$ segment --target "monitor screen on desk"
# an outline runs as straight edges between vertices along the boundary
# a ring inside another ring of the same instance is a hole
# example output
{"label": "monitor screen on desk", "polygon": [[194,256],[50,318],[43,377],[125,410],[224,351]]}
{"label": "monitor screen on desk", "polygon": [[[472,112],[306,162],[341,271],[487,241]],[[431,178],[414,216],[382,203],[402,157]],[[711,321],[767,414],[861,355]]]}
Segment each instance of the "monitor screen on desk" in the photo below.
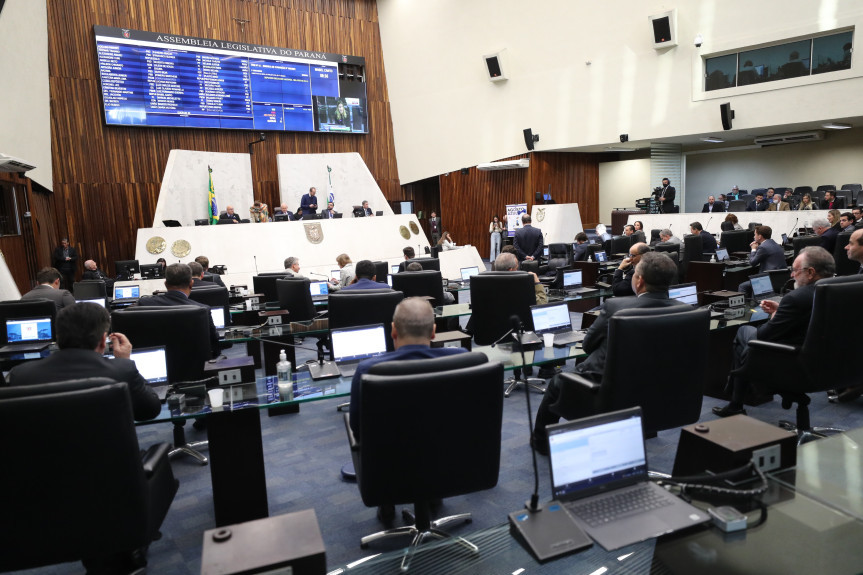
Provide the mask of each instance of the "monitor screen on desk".
{"label": "monitor screen on desk", "polygon": [[475,275],[479,274],[479,266],[472,266],[470,267],[460,268],[461,278],[464,281],[468,281]]}
{"label": "monitor screen on desk", "polygon": [[19,318],[6,320],[6,337],[8,343],[33,342],[49,342],[53,340],[52,322],[50,317],[40,317],[36,318]]}
{"label": "monitor screen on desk", "polygon": [[116,286],[115,284],[114,291],[114,299],[123,299],[136,298],[140,297],[140,289],[138,285],[128,285]]}
{"label": "monitor screen on desk", "polygon": [[668,292],[670,299],[674,299],[693,306],[698,306],[698,298],[696,284],[694,283],[687,283],[670,286]]}
{"label": "monitor screen on desk", "polygon": [[318,281],[316,282],[310,282],[310,292],[313,297],[318,296],[324,296],[328,295],[328,283],[325,281]]}
{"label": "monitor screen on desk", "polygon": [[220,330],[225,329],[226,325],[225,316],[225,308],[222,306],[212,306],[210,309],[211,317],[212,317],[215,328]]}
{"label": "monitor screen on desk", "polygon": [[386,350],[386,340],[383,324],[377,324],[352,328],[336,329],[331,330],[333,360],[338,362],[362,359],[383,354]]}
{"label": "monitor screen on desk", "polygon": [[569,289],[582,286],[582,277],[583,273],[582,270],[564,271],[563,280],[563,289]]}
{"label": "monitor screen on desk", "polygon": [[391,274],[394,274],[399,273],[399,264],[391,264]]}
{"label": "monitor screen on desk", "polygon": [[78,300],[79,303],[93,303],[99,305],[103,307],[106,307],[106,303],[105,298],[92,298],[94,299],[90,299]]}
{"label": "monitor screen on desk", "polygon": [[549,247],[547,246],[546,245],[543,249],[543,255],[546,257],[550,256],[549,255]]}
{"label": "monitor screen on desk", "polygon": [[[166,354],[166,349],[163,345],[158,347],[135,349],[131,352],[130,359],[135,362],[136,368],[143,378],[150,384],[165,384],[168,380]],[[114,355],[106,355],[110,359],[114,359]]]}
{"label": "monitor screen on desk", "polygon": [[724,248],[717,248],[716,253],[716,257],[717,261],[722,261],[731,259],[729,257],[728,250]]}
{"label": "monitor screen on desk", "polygon": [[603,263],[608,261],[607,255],[606,252],[602,251],[598,251],[596,252],[595,253],[596,261],[600,263]]}

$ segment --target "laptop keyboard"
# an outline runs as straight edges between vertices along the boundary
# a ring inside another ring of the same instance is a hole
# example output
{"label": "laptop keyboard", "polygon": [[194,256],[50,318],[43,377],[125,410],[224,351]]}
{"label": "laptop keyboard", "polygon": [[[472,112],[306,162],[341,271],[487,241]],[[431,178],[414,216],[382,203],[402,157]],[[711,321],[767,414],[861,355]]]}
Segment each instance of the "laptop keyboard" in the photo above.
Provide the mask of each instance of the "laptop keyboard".
{"label": "laptop keyboard", "polygon": [[619,492],[610,493],[605,497],[595,498],[582,503],[574,502],[567,505],[570,510],[592,527],[598,527],[620,518],[645,512],[671,505],[673,501],[654,490],[648,484]]}

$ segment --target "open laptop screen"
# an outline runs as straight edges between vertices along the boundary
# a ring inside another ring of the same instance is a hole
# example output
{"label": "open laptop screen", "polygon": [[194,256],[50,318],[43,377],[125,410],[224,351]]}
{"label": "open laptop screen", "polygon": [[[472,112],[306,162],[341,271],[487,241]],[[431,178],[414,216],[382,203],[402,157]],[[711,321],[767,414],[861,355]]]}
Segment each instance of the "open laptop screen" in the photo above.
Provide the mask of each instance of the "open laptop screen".
{"label": "open laptop screen", "polygon": [[88,299],[78,300],[79,303],[93,303],[99,305],[103,307],[107,307],[106,306],[105,298],[94,298],[92,299]]}
{"label": "open laptop screen", "polygon": [[724,248],[717,248],[716,253],[716,257],[717,261],[722,261],[730,259],[729,257],[728,250]]}
{"label": "open laptop screen", "polygon": [[310,290],[312,297],[319,296],[324,296],[328,295],[328,285],[326,281],[319,281],[317,282],[310,282]]}
{"label": "open laptop screen", "polygon": [[391,264],[391,266],[390,273],[393,274],[399,273],[399,269],[400,265],[398,264]]}
{"label": "open laptop screen", "polygon": [[538,335],[548,331],[558,330],[563,327],[571,327],[571,321],[569,309],[567,303],[556,303],[537,306],[531,306],[531,312],[534,326],[534,330]]}
{"label": "open laptop screen", "polygon": [[647,465],[642,428],[642,421],[640,409],[617,412],[549,427],[549,442],[552,477],[552,495],[553,499],[580,497],[625,483],[634,482],[647,477]]}
{"label": "open laptop screen", "polygon": [[563,280],[563,289],[569,289],[582,286],[582,270],[564,271]]}
{"label": "open laptop screen", "polygon": [[378,324],[351,328],[333,329],[331,333],[333,359],[337,362],[356,360],[380,355],[386,352],[386,338],[383,324]]}
{"label": "open laptop screen", "polygon": [[695,283],[689,283],[685,284],[681,284],[670,286],[668,291],[670,299],[675,299],[684,303],[689,304],[694,306],[698,304],[697,288]]}
{"label": "open laptop screen", "polygon": [[[150,384],[165,384],[168,380],[166,354],[166,349],[163,345],[158,347],[135,349],[131,352],[130,359],[135,362],[137,370],[146,381]],[[114,355],[108,355],[108,359],[114,359]]]}
{"label": "open laptop screen", "polygon": [[210,311],[211,315],[215,328],[220,330],[225,328],[225,308],[222,306],[211,306]]}
{"label": "open laptop screen", "polygon": [[469,281],[472,276],[479,274],[479,270],[478,266],[473,266],[471,267],[460,268],[461,277],[463,281]]}
{"label": "open laptop screen", "polygon": [[754,295],[757,296],[768,294],[772,294],[774,290],[769,275],[766,274],[762,275],[756,275],[750,276],[751,287]]}
{"label": "open laptop screen", "polygon": [[140,291],[138,285],[125,285],[121,286],[114,286],[114,299],[136,298],[140,297]]}
{"label": "open laptop screen", "polygon": [[549,248],[548,246],[544,246],[543,251],[543,255],[546,257],[550,256],[549,255]]}
{"label": "open laptop screen", "polygon": [[6,320],[6,337],[8,343],[34,342],[51,342],[53,339],[52,322],[50,317],[40,317],[36,318],[18,318]]}
{"label": "open laptop screen", "polygon": [[596,252],[595,253],[595,257],[596,261],[601,263],[603,262],[607,262],[607,255],[605,251],[598,251]]}

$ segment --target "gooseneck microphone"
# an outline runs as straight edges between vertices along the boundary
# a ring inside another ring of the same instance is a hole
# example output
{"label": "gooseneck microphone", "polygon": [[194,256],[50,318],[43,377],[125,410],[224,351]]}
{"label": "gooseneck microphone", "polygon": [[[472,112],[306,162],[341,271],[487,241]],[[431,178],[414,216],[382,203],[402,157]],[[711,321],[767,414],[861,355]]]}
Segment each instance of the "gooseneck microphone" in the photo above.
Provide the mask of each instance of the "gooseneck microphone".
{"label": "gooseneck microphone", "polygon": [[[532,458],[535,482],[534,490],[529,501],[525,502],[525,507],[531,512],[539,512],[543,510],[538,506],[538,500],[539,480],[536,453],[534,445],[535,441],[532,417],[532,411],[530,398],[529,385],[524,385],[525,392],[529,427]],[[521,319],[517,315],[513,315],[509,318],[512,325],[512,332],[517,346],[520,353],[523,367],[527,365],[522,339],[524,331]]]}
{"label": "gooseneck microphone", "polygon": [[258,272],[257,264],[256,255],[253,255],[254,260],[254,264],[256,273],[256,275],[259,275]]}
{"label": "gooseneck microphone", "polygon": [[796,232],[798,223],[799,223],[799,217],[795,218],[795,223],[789,231],[788,234],[789,238]]}

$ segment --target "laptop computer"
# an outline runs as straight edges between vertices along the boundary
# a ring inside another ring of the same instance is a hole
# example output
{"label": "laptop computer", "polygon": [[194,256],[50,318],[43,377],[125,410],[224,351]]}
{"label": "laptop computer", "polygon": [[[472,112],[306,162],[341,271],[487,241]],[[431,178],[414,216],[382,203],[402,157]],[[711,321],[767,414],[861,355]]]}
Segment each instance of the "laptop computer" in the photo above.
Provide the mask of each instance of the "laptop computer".
{"label": "laptop computer", "polygon": [[99,305],[103,307],[106,307],[106,298],[100,298],[102,297],[98,298],[86,299],[78,300],[78,303],[93,303]]}
{"label": "laptop computer", "polygon": [[7,318],[6,323],[6,338],[7,344],[0,349],[0,354],[9,354],[41,351],[48,347],[53,341],[53,331],[52,320],[50,316],[44,317],[18,318]]}
{"label": "laptop computer", "polygon": [[598,291],[595,287],[586,287],[582,286],[583,270],[570,270],[563,273],[563,289],[567,295],[574,295]]}
{"label": "laptop computer", "polygon": [[[166,401],[167,395],[169,389],[168,378],[166,354],[166,350],[165,346],[159,346],[155,347],[135,349],[131,352],[130,359],[135,362],[138,371],[148,384],[156,393],[162,402]],[[108,355],[108,359],[114,359],[114,355]]]}
{"label": "laptop computer", "polygon": [[333,361],[325,361],[321,364],[309,364],[310,376],[315,380],[336,377],[353,377],[359,363],[364,359],[383,354],[387,351],[384,324],[374,324],[365,326],[331,329],[331,346]]}
{"label": "laptop computer", "polygon": [[600,263],[604,263],[608,261],[608,259],[607,255],[605,251],[596,251],[594,255],[595,257],[595,261]]}
{"label": "laptop computer", "polygon": [[220,338],[225,338],[226,322],[225,308],[222,306],[211,306],[210,311],[213,322]]}
{"label": "laptop computer", "polygon": [[643,434],[642,412],[640,406],[619,411],[548,426],[552,491],[552,498],[562,503],[588,535],[608,551],[709,521],[709,515],[648,480],[648,466]]}
{"label": "laptop computer", "polygon": [[540,336],[549,333],[554,333],[554,347],[563,347],[584,340],[585,332],[576,332],[572,330],[571,318],[568,305],[563,302],[546,304],[531,306],[531,311],[535,333]]}
{"label": "laptop computer", "polygon": [[469,267],[460,268],[461,281],[466,285],[468,284],[473,276],[479,274],[479,266],[471,266]]}
{"label": "laptop computer", "polygon": [[674,299],[690,305],[693,307],[698,307],[698,295],[696,283],[686,283],[669,286],[668,293],[670,299]]}
{"label": "laptop computer", "polygon": [[715,256],[718,262],[726,261],[730,260],[730,257],[727,248],[717,248]]}
{"label": "laptop computer", "polygon": [[781,298],[774,290],[773,287],[772,282],[768,273],[761,273],[750,276],[750,281],[754,300],[760,303],[761,301],[768,300],[779,302]]}
{"label": "laptop computer", "polygon": [[323,301],[327,300],[329,293],[329,287],[328,282],[324,281],[314,281],[309,283],[312,301]]}
{"label": "laptop computer", "polygon": [[340,280],[341,276],[341,269],[334,269],[336,270],[331,270],[330,277],[336,280]]}
{"label": "laptop computer", "polygon": [[115,284],[114,291],[114,300],[121,300],[136,299],[140,297],[140,289],[139,285],[126,285],[116,286]]}
{"label": "laptop computer", "polygon": [[391,269],[390,273],[392,274],[396,274],[399,273],[399,264],[391,264]]}

